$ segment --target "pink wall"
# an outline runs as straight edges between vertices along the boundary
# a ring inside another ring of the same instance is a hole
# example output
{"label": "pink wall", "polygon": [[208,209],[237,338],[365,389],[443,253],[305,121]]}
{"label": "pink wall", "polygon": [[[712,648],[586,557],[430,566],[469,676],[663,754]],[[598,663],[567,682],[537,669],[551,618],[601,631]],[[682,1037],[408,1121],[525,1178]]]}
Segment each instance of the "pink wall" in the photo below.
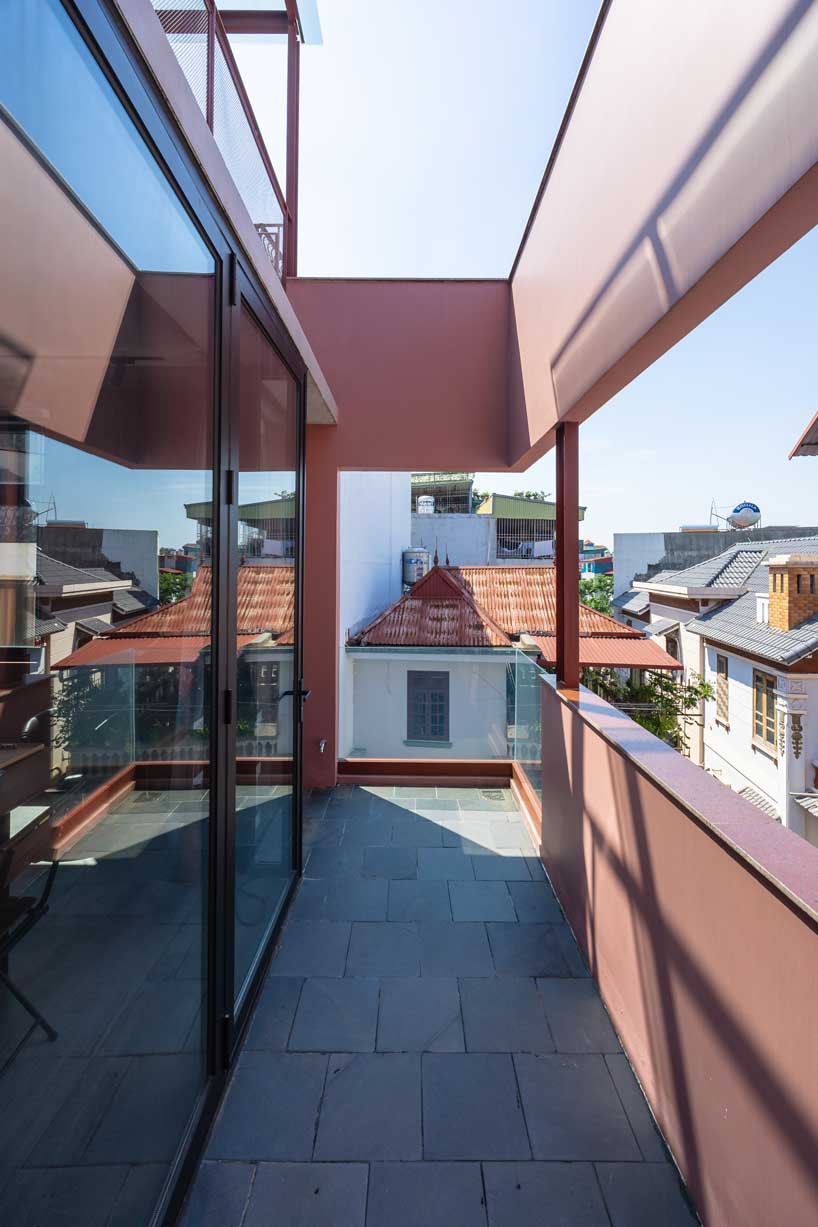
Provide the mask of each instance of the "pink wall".
{"label": "pink wall", "polygon": [[332,390],[338,407],[338,464],[341,469],[402,470],[444,469],[495,471],[507,469],[507,353],[509,285],[506,281],[405,281],[297,279],[288,280],[287,291]]}
{"label": "pink wall", "polygon": [[[627,1051],[707,1227],[761,1227],[818,1222],[818,1052],[818,852],[593,695],[543,685],[543,798],[542,857]],[[747,861],[763,866],[781,885],[775,885]]]}

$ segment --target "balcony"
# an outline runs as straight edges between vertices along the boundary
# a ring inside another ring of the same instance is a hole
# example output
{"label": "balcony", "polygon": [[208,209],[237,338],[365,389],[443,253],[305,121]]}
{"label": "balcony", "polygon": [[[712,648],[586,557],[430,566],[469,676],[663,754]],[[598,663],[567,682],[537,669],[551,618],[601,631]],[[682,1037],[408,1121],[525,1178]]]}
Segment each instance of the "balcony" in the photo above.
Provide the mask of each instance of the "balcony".
{"label": "balcony", "polygon": [[694,1224],[695,1217],[622,1047],[542,866],[529,822],[521,812],[507,787],[351,786],[312,792],[305,807],[306,866],[189,1203],[184,1227],[204,1227],[218,1206],[220,1227],[265,1221],[274,1206],[282,1221],[385,1227],[403,1223],[505,1225],[553,1221],[633,1227],[635,1223]]}

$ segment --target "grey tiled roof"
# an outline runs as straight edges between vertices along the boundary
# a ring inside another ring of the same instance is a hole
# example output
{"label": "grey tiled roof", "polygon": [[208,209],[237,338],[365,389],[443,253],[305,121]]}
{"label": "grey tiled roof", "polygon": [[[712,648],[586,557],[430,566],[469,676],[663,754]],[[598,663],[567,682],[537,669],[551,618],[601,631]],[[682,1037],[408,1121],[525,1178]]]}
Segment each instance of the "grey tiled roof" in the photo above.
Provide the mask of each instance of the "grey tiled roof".
{"label": "grey tiled roof", "polygon": [[39,639],[65,629],[65,624],[57,618],[53,618],[47,619],[35,617],[34,622],[34,636]]}
{"label": "grey tiled roof", "polygon": [[750,802],[763,812],[774,818],[778,819],[778,811],[776,806],[762,793],[756,789],[750,786],[746,786],[738,790],[738,794]]}
{"label": "grey tiled roof", "polygon": [[38,549],[37,554],[37,571],[38,577],[43,584],[57,584],[61,585],[99,583],[98,579],[88,571],[79,569],[47,555]]}
{"label": "grey tiled roof", "polygon": [[614,606],[619,608],[622,613],[638,615],[646,611],[649,607],[650,602],[649,593],[631,590],[623,594],[618,605],[616,601],[613,602]]}
{"label": "grey tiled roof", "polygon": [[[727,550],[711,559],[676,572],[664,572],[661,582],[679,587],[695,588],[712,587],[742,587],[766,553],[763,546],[740,545]],[[657,577],[652,577],[651,582],[657,582]]]}
{"label": "grey tiled roof", "polygon": [[705,613],[687,623],[686,629],[719,643],[783,664],[791,664],[818,649],[818,614],[789,631],[779,630],[756,620],[756,593],[752,591],[736,599]]}
{"label": "grey tiled roof", "polygon": [[652,636],[659,634],[665,634],[678,628],[679,624],[678,620],[664,618],[660,618],[650,623],[643,628],[647,635]]}
{"label": "grey tiled roof", "polygon": [[92,617],[77,620],[76,625],[80,630],[85,631],[93,635],[110,634],[113,628],[111,624],[100,618]]}
{"label": "grey tiled roof", "polygon": [[83,569],[94,578],[104,581],[119,583],[126,577],[117,574],[104,568],[88,567]]}
{"label": "grey tiled roof", "polygon": [[113,604],[114,609],[120,614],[142,613],[153,608],[159,602],[144,590],[134,590],[117,592],[114,597]]}

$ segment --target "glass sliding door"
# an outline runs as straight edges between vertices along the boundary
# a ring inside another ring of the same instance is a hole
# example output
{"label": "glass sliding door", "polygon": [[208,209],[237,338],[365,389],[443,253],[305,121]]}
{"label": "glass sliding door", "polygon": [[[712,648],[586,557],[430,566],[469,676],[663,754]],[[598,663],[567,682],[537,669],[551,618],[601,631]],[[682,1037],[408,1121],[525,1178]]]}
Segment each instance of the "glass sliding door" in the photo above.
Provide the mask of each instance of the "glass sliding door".
{"label": "glass sliding door", "polygon": [[236,599],[235,781],[234,992],[239,1002],[294,877],[296,798],[294,784],[300,722],[299,675],[296,652],[299,519],[299,386],[245,301],[239,313],[239,387],[238,474],[233,540]]}
{"label": "glass sliding door", "polygon": [[195,512],[213,501],[215,259],[58,0],[4,0],[0,59],[0,850],[0,1221],[46,1227],[58,1221],[148,1224],[208,1075],[205,1056],[211,753],[211,571]]}

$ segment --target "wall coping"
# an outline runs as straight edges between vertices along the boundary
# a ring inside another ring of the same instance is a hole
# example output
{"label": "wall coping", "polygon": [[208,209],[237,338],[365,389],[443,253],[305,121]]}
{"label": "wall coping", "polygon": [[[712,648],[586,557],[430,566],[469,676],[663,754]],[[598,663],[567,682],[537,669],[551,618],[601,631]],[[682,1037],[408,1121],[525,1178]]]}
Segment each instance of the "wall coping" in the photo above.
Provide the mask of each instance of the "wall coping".
{"label": "wall coping", "polygon": [[635,767],[706,832],[778,894],[813,927],[818,926],[818,849],[767,815],[590,690],[581,686],[578,690],[560,687],[552,674],[540,678],[556,697],[623,757],[628,759]]}

